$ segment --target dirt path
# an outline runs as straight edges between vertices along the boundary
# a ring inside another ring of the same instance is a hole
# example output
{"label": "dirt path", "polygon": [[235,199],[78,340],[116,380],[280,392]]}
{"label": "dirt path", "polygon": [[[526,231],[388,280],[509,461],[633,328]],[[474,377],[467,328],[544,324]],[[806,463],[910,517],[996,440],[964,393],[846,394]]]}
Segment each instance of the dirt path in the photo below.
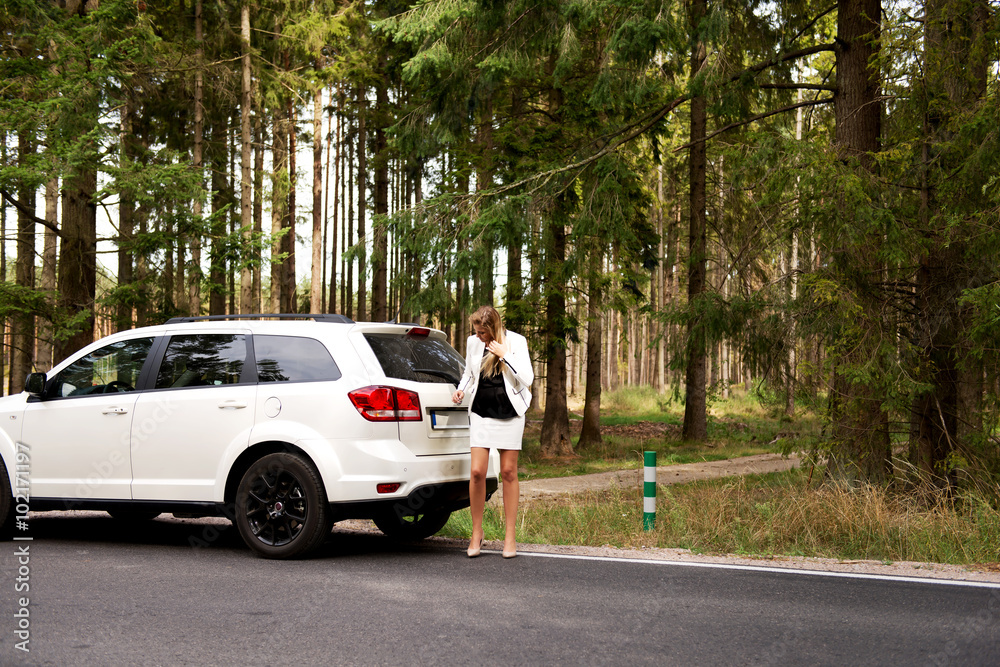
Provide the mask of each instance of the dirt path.
{"label": "dirt path", "polygon": [[[663,466],[657,466],[657,484],[679,484],[698,480],[749,474],[759,474],[784,471],[794,468],[800,459],[794,456],[785,458],[778,454],[762,454],[753,456],[725,460]],[[641,488],[643,477],[643,469],[633,469],[567,477],[520,481],[520,495],[523,500],[601,490],[615,486]]]}

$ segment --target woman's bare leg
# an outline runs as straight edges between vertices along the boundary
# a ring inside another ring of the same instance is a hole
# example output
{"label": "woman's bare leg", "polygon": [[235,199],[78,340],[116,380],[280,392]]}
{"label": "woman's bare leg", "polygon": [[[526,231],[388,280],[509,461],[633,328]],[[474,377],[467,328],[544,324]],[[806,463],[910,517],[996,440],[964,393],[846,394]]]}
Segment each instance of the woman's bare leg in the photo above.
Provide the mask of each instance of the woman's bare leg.
{"label": "woman's bare leg", "polygon": [[500,450],[501,475],[503,482],[503,498],[505,522],[505,539],[503,551],[505,555],[516,553],[516,528],[519,494],[519,486],[517,470],[518,450]]}
{"label": "woman's bare leg", "polygon": [[480,447],[471,447],[471,467],[469,493],[470,497],[470,510],[473,526],[469,547],[470,551],[479,549],[483,539],[483,519],[486,491],[486,478],[489,462],[489,449]]}

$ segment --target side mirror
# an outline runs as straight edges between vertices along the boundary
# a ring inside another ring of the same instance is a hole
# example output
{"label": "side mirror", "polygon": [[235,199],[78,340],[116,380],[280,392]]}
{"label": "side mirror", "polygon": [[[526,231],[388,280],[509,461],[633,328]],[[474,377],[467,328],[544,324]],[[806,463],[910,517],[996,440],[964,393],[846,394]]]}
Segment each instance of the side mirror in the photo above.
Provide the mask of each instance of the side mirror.
{"label": "side mirror", "polygon": [[25,383],[25,392],[32,396],[39,397],[43,394],[46,381],[46,373],[29,373],[26,378]]}

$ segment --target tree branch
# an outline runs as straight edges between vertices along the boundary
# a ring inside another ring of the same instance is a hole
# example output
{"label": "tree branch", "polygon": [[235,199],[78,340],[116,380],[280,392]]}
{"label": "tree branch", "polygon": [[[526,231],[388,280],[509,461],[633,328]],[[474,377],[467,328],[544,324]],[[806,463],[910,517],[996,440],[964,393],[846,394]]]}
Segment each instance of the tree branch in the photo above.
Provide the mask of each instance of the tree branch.
{"label": "tree branch", "polygon": [[820,19],[838,8],[838,4],[835,3],[825,10],[816,16],[803,27],[790,42],[793,43],[800,37],[813,27]]}
{"label": "tree branch", "polygon": [[[804,48],[796,51],[788,52],[779,55],[767,61],[753,65],[745,69],[744,72],[759,72],[777,64],[817,53],[832,51],[836,51],[836,45],[833,43],[827,43]],[[731,80],[735,80],[741,77],[742,73],[734,75]]]}
{"label": "tree branch", "polygon": [[[535,192],[556,175],[584,167],[615,150],[649,130],[681,104],[690,99],[690,95],[685,93],[662,107],[645,115],[644,119],[625,126],[603,139],[624,135],[624,136],[587,157],[571,164],[529,176],[509,184],[476,193],[475,199],[498,195],[531,182],[541,180],[541,184],[531,191]],[[831,43],[812,46],[781,54],[767,61],[748,67],[741,72],[730,77],[727,83],[732,83],[740,79],[746,72],[760,72],[776,64],[822,52],[835,51],[836,45]],[[707,136],[701,141],[705,141],[729,129],[754,122],[769,116],[807,106],[813,106],[830,102],[832,98],[805,102],[762,114],[742,122],[729,125]],[[674,150],[674,152],[688,148],[699,142],[692,142]]]}
{"label": "tree branch", "polygon": [[678,152],[708,140],[720,134],[732,129],[749,124],[768,117],[794,110],[798,108],[818,105],[828,103],[833,101],[832,97],[806,101],[756,115],[748,119],[730,124],[711,133],[700,139],[685,144],[674,149],[673,152]]}
{"label": "tree branch", "polygon": [[837,86],[829,84],[815,84],[793,83],[763,83],[758,86],[763,89],[812,90],[837,92]]}
{"label": "tree branch", "polygon": [[60,229],[54,224],[42,218],[37,217],[29,208],[9,194],[6,190],[0,189],[0,197],[15,207],[20,213],[36,223],[44,226],[56,233],[60,239],[65,239]]}
{"label": "tree branch", "polygon": [[[627,131],[624,137],[583,159],[571,164],[534,175],[504,186],[478,193],[482,196],[493,196],[518,187],[539,179],[544,179],[542,185],[558,174],[587,166],[598,159],[612,152],[650,129],[678,106],[689,98],[686,94],[675,99],[651,114],[647,114],[647,121],[633,124],[631,131]],[[622,130],[615,134],[620,134],[626,130]]]}

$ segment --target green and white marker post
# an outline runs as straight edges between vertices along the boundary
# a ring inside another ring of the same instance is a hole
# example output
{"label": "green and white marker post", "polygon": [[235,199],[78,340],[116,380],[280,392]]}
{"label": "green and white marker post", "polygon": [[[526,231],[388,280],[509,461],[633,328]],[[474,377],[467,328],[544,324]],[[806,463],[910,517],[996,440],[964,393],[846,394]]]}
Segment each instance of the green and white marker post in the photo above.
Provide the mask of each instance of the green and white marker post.
{"label": "green and white marker post", "polygon": [[644,475],[643,490],[644,494],[643,503],[643,529],[647,531],[654,529],[656,506],[656,451],[644,451]]}

